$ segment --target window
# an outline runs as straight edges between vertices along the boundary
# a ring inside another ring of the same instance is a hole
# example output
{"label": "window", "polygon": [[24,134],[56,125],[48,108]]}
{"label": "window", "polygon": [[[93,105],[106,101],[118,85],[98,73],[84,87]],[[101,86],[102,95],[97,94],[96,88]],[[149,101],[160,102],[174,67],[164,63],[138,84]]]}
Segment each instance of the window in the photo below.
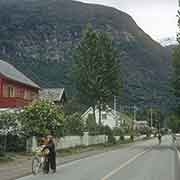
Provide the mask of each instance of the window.
{"label": "window", "polygon": [[7,96],[10,97],[14,97],[14,88],[10,86],[8,86],[7,89]]}

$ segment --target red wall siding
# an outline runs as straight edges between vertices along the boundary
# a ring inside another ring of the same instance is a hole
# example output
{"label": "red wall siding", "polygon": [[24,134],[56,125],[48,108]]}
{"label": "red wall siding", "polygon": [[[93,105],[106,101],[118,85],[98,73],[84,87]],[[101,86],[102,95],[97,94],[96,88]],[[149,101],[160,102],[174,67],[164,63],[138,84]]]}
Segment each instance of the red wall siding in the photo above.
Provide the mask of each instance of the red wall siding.
{"label": "red wall siding", "polygon": [[3,92],[3,80],[0,76],[0,98],[2,96]]}
{"label": "red wall siding", "polygon": [[25,100],[18,98],[8,98],[0,97],[0,108],[17,108],[27,106],[32,102],[30,101]]}
{"label": "red wall siding", "polygon": [[[0,108],[6,108],[23,107],[29,105],[32,101],[38,98],[38,92],[39,90],[35,88],[22,84],[18,82],[12,81],[8,79],[3,79],[1,76],[0,78]],[[8,85],[13,86],[15,91],[14,93],[14,97],[7,97],[6,86]],[[25,92],[29,92],[27,93],[30,94],[32,93],[36,95],[36,97],[29,98],[25,97]]]}

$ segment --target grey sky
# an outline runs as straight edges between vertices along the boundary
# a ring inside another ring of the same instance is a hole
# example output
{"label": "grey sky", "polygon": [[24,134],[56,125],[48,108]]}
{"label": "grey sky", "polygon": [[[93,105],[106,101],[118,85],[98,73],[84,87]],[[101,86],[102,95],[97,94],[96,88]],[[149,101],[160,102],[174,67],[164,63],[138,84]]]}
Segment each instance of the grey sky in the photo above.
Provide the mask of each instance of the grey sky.
{"label": "grey sky", "polygon": [[110,6],[115,7],[131,15],[139,26],[147,33],[157,40],[162,39],[169,37],[174,37],[176,36],[177,28],[177,16],[176,18],[178,7],[178,0],[81,0],[79,1],[90,3],[102,4]]}

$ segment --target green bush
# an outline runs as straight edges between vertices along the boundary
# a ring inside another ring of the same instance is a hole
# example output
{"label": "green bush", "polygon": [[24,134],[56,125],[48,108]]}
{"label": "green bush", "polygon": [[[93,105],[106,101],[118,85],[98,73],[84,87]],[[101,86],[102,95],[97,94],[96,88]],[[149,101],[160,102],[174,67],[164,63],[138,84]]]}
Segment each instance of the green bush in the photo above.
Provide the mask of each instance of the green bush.
{"label": "green bush", "polygon": [[[0,138],[0,142],[2,142],[0,148],[0,152],[4,153],[5,148],[7,152],[24,152],[26,149],[26,138],[21,136],[16,135],[8,134],[6,137],[1,135]],[[5,143],[5,137],[6,139],[6,144]],[[6,148],[4,147],[6,146]]]}
{"label": "green bush", "polygon": [[113,130],[113,135],[116,136],[122,136],[124,134],[123,129],[119,128],[120,127],[115,127]]}
{"label": "green bush", "polygon": [[116,139],[114,138],[113,131],[109,126],[105,126],[104,129],[105,136],[106,134],[108,137],[108,143],[111,144],[116,144]]}
{"label": "green bush", "polygon": [[121,135],[120,138],[121,141],[124,141],[125,140],[124,135]]}
{"label": "green bush", "polygon": [[7,138],[7,151],[10,152],[24,152],[26,149],[26,139],[25,137],[14,135],[16,136],[10,135],[8,135]]}
{"label": "green bush", "polygon": [[84,123],[82,119],[80,114],[78,113],[74,113],[74,114],[67,116],[65,121],[64,124],[64,129],[65,135],[78,135],[82,136],[84,131]]}
{"label": "green bush", "polygon": [[132,141],[134,141],[134,136],[135,135],[131,134],[130,139]]}
{"label": "green bush", "polygon": [[86,121],[86,125],[85,130],[89,132],[90,135],[94,135],[98,134],[99,128],[93,116],[93,114],[89,114],[87,120]]}

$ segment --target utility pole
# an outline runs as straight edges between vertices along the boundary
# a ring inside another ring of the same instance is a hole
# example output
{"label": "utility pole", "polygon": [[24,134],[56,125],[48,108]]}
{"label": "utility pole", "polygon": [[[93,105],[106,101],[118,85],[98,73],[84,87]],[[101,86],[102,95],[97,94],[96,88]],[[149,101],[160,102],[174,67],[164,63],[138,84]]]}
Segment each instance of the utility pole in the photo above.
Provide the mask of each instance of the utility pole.
{"label": "utility pole", "polygon": [[151,123],[151,130],[153,127],[153,111],[151,106],[150,113],[151,119],[150,117]]}
{"label": "utility pole", "polygon": [[122,109],[120,104],[119,113],[119,117],[120,125],[124,124],[123,123],[121,117],[121,115]]}
{"label": "utility pole", "polygon": [[116,127],[118,127],[118,123],[117,114],[117,105],[116,107],[117,103],[117,98],[118,97],[114,96],[114,115],[116,123]]}
{"label": "utility pole", "polygon": [[134,124],[136,121],[136,114],[137,108],[134,104],[133,110],[134,108],[134,116],[132,125],[132,129],[134,129]]}
{"label": "utility pole", "polygon": [[137,109],[135,105],[134,106],[134,121],[136,121],[136,111]]}

